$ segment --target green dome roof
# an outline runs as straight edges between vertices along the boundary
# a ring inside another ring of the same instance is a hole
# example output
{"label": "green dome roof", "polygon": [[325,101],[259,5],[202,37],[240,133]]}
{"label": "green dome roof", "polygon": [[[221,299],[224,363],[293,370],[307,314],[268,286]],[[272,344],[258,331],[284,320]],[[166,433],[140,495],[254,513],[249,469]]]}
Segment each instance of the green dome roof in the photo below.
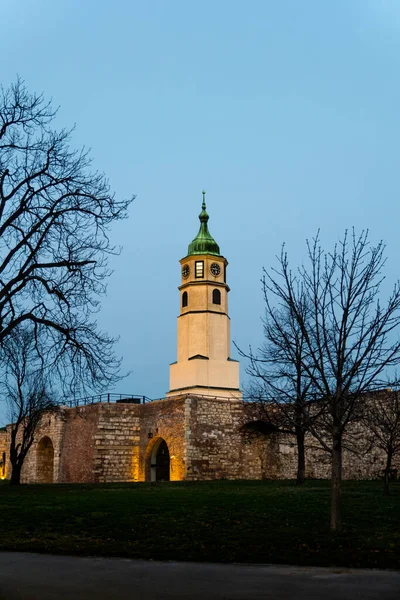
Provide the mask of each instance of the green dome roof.
{"label": "green dome roof", "polygon": [[190,255],[205,254],[220,255],[220,250],[218,245],[209,232],[207,222],[208,224],[209,216],[206,211],[205,194],[203,190],[203,197],[202,210],[199,216],[200,224],[200,228],[197,235],[188,247],[188,256]]}

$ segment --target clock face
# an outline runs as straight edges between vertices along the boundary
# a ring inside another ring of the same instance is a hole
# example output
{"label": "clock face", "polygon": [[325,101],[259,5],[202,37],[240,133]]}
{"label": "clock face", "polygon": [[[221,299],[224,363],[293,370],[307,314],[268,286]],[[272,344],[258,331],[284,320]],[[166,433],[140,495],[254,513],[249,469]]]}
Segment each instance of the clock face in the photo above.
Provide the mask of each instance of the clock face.
{"label": "clock face", "polygon": [[189,275],[190,271],[190,269],[188,265],[184,265],[184,267],[182,269],[182,276],[185,280]]}
{"label": "clock face", "polygon": [[214,277],[216,277],[220,274],[221,270],[219,264],[217,263],[212,263],[210,269],[211,272]]}

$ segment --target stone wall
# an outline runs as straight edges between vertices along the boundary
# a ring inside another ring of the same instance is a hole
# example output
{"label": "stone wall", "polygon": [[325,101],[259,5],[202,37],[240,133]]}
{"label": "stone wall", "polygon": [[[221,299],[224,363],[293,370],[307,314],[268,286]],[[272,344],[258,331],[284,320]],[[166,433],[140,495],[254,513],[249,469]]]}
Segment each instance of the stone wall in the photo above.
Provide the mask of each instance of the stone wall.
{"label": "stone wall", "polygon": [[241,458],[242,440],[238,429],[242,411],[242,401],[225,398],[201,397],[186,397],[186,479],[190,480],[205,479],[233,479],[248,478],[247,473],[243,470]]}
{"label": "stone wall", "polygon": [[89,405],[82,407],[78,407],[65,410],[64,433],[62,443],[59,482],[64,483],[74,482],[79,483],[87,483],[95,481],[93,468],[94,458],[94,441],[98,428],[99,414],[98,405]]}
{"label": "stone wall", "polygon": [[8,476],[7,459],[9,452],[9,443],[8,438],[7,431],[4,427],[4,429],[0,430],[0,479],[4,479]]}
{"label": "stone wall", "polygon": [[[150,481],[155,480],[154,462],[158,446],[163,439],[167,444],[170,457],[170,480],[236,479],[292,479],[296,477],[297,457],[295,437],[273,434],[248,442],[240,433],[240,428],[246,418],[241,401],[222,398],[183,395],[139,405],[124,403],[98,404],[60,410],[43,418],[22,470],[22,481],[26,483],[38,482],[87,483],[95,482]],[[368,479],[382,477],[385,461],[383,453],[376,448],[370,449],[364,430],[355,428],[351,435],[357,439],[356,452],[343,451],[343,478],[348,479]],[[310,435],[306,437],[306,478],[326,478],[330,476],[330,457]],[[0,431],[0,453],[9,451],[9,426],[8,432]],[[393,469],[400,469],[400,455],[394,460]],[[5,470],[8,477],[11,472],[9,462]]]}
{"label": "stone wall", "polygon": [[[251,473],[252,478],[281,479],[291,479],[296,478],[297,468],[297,449],[295,436],[273,433],[274,423],[279,422],[279,412],[276,420],[274,413],[277,409],[272,406],[268,407],[268,417],[265,406],[249,402],[243,404],[243,410],[240,424],[241,428],[254,433],[264,431],[264,435],[260,435],[249,440],[249,435],[244,436],[245,443],[242,455],[243,470]],[[370,431],[359,420],[349,424],[343,439],[342,474],[344,479],[374,479],[382,477],[386,459],[385,453],[377,447]],[[312,434],[307,434],[305,440],[306,477],[318,479],[331,478],[331,467],[330,454],[322,448],[321,444]],[[400,471],[400,454],[393,459],[393,469]],[[388,393],[388,389],[378,393],[380,398],[384,400]],[[363,402],[374,401],[374,397],[364,397]],[[326,438],[326,445],[330,447],[330,439]]]}
{"label": "stone wall", "polygon": [[296,477],[296,464],[297,458],[295,449],[292,445],[292,440],[284,436],[271,435],[266,439],[260,438],[249,441],[242,437],[242,450],[241,454],[242,460],[243,478],[250,479],[288,479]]}
{"label": "stone wall", "polygon": [[[66,417],[69,409],[60,408],[56,413],[49,413],[44,416],[39,426],[35,435],[35,439],[26,457],[21,473],[21,483],[27,483],[44,482],[44,478],[48,482],[52,481],[56,482],[60,481],[61,459],[62,455],[63,441]],[[9,454],[9,449],[11,437],[11,425],[7,425],[5,434],[0,431],[0,447],[5,444],[6,450],[6,477],[10,479],[11,473],[11,466]],[[41,465],[41,457],[43,460],[43,456],[39,450],[45,446],[47,447],[47,456],[51,456],[51,469],[48,461]],[[21,428],[16,441],[20,441],[22,432]],[[42,465],[46,473],[44,476]]]}
{"label": "stone wall", "polygon": [[161,440],[165,440],[168,446],[170,457],[170,477],[172,481],[186,479],[186,442],[187,420],[186,408],[187,402],[186,397],[179,396],[140,405],[140,432],[138,481],[149,481],[153,479],[151,470],[152,456]]}
{"label": "stone wall", "polygon": [[27,455],[20,480],[25,483],[48,482],[48,464],[43,462],[43,449],[49,439],[54,450],[52,472],[54,482],[71,483],[150,481],[152,477],[151,470],[151,458],[162,438],[166,441],[170,454],[170,480],[184,480],[186,471],[185,460],[185,421],[186,415],[184,398],[172,398],[139,405],[124,403],[102,403],[80,407],[62,409],[56,414],[52,414],[44,418],[35,437],[35,441]]}
{"label": "stone wall", "polygon": [[98,412],[97,430],[94,435],[93,472],[94,482],[138,481],[138,462],[140,419],[140,405],[119,403],[111,404],[99,404],[95,406]]}
{"label": "stone wall", "polygon": [[[60,460],[62,453],[62,445],[64,433],[66,413],[66,409],[61,409],[56,413],[51,413],[44,416],[39,426],[35,436],[35,440],[30,449],[25,459],[21,473],[21,483],[27,483],[44,482],[41,470],[40,451],[40,447],[46,437],[50,440],[53,451],[52,477],[51,478],[52,482],[58,482],[60,479]],[[46,483],[50,482],[46,477]],[[46,472],[48,468],[46,465]]]}
{"label": "stone wall", "polygon": [[74,482],[78,483],[95,481],[93,469],[94,435],[97,430],[98,410],[98,404],[79,408],[60,408],[58,412],[49,414],[44,416],[35,435],[35,440],[28,453],[22,469],[21,478],[22,483],[50,483],[48,475],[49,470],[48,463],[43,455],[42,448],[47,447],[45,451],[49,456],[49,439],[53,450],[53,460],[51,481],[65,483]]}
{"label": "stone wall", "polygon": [[[243,472],[248,471],[251,479],[295,479],[297,472],[297,449],[294,437],[276,434],[271,434],[265,439],[260,438],[245,442],[242,454],[243,460]],[[343,479],[354,480],[377,479],[382,477],[386,459],[383,451],[376,447],[369,448],[364,435],[357,443],[352,439],[348,445],[352,450],[343,449],[342,464],[342,473]],[[311,435],[307,435],[305,440],[306,450],[305,454],[306,462],[306,478],[315,479],[323,479],[330,478],[331,472],[330,456]],[[393,460],[393,469],[397,469],[400,475],[400,458],[398,454]],[[346,437],[343,444],[346,445]]]}

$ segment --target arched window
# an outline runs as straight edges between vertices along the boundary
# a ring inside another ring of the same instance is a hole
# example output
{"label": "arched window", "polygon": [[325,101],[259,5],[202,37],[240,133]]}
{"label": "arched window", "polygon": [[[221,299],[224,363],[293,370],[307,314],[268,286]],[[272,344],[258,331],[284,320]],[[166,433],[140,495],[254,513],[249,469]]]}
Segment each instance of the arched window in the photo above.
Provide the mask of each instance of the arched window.
{"label": "arched window", "polygon": [[221,305],[221,293],[219,289],[214,289],[212,295],[212,300],[213,304]]}
{"label": "arched window", "polygon": [[187,307],[188,303],[188,294],[185,290],[182,295],[182,307]]}

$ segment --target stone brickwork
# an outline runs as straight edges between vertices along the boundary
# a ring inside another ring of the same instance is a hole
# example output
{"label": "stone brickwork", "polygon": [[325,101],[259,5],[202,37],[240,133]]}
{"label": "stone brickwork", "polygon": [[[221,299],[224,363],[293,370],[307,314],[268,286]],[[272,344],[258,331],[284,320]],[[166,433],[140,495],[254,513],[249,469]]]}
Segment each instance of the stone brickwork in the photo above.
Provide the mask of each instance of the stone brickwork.
{"label": "stone brickwork", "polygon": [[62,483],[74,482],[81,483],[88,483],[94,481],[94,472],[93,468],[94,454],[94,442],[98,429],[99,414],[98,405],[87,406],[68,409],[64,410],[64,430],[63,434],[59,480]]}
{"label": "stone brickwork", "polygon": [[182,480],[186,478],[186,442],[185,437],[187,429],[186,410],[187,398],[179,396],[146,404],[140,406],[140,433],[139,466],[138,481],[152,481],[151,467],[152,455],[160,441],[164,439],[168,445],[170,456],[170,480]]}
{"label": "stone brickwork", "polygon": [[140,418],[140,406],[132,404],[109,404],[97,404],[98,414],[98,426],[94,438],[93,471],[94,482],[118,481],[137,481],[138,477]]}
{"label": "stone brickwork", "polygon": [[203,479],[235,479],[248,478],[248,474],[244,471],[241,458],[242,440],[238,429],[242,413],[242,401],[233,399],[206,397],[187,397],[186,402],[186,420],[187,424],[186,433],[186,479],[192,480]]}
{"label": "stone brickwork", "polygon": [[[65,424],[65,410],[61,409],[59,412],[46,415],[42,420],[35,437],[35,440],[30,449],[25,459],[21,474],[21,483],[27,483],[44,482],[41,470],[41,444],[46,437],[50,440],[53,451],[52,472],[50,476],[52,482],[56,482],[60,481],[60,460],[62,452],[62,446]],[[46,477],[46,483],[51,482]],[[46,472],[49,466],[46,464]]]}
{"label": "stone brickwork", "polygon": [[[181,480],[185,478],[185,463],[186,399],[178,397],[140,405],[125,403],[103,403],[71,408],[62,408],[58,413],[47,416],[43,419],[37,432],[34,443],[27,455],[21,475],[21,481],[25,483],[48,482],[49,463],[44,460],[43,448],[49,454],[49,439],[53,450],[52,481],[66,483],[114,482],[119,481],[150,481],[152,477],[151,468],[152,454],[162,439],[166,441],[170,455],[170,480]],[[10,432],[1,432],[0,442],[8,451]],[[10,474],[10,464],[6,472]]]}
{"label": "stone brickwork", "polygon": [[[295,479],[297,471],[297,449],[294,436],[272,434],[266,439],[256,439],[245,443],[243,454],[243,469],[248,469],[252,479]],[[342,473],[343,479],[356,480],[382,478],[386,459],[384,453],[377,447],[369,448],[364,439],[360,439],[358,444],[352,440],[352,451],[344,449],[342,457]],[[315,479],[324,479],[331,477],[330,455],[320,447],[312,436],[308,435],[305,440],[306,478]],[[398,454],[393,460],[392,467],[400,472],[400,457]]]}
{"label": "stone brickwork", "polygon": [[[26,483],[45,482],[79,483],[152,481],[157,479],[156,454],[161,442],[165,441],[169,451],[169,479],[174,480],[237,479],[291,479],[296,477],[297,455],[294,437],[272,434],[265,438],[248,441],[241,435],[240,429],[246,419],[243,402],[236,399],[187,395],[181,395],[145,404],[113,403],[102,403],[72,408],[64,408],[43,418],[33,444],[24,463],[21,480]],[[348,479],[365,479],[381,477],[384,466],[384,454],[375,448],[369,449],[363,430],[353,430],[352,434],[359,436],[358,453],[343,451],[343,478]],[[312,437],[306,437],[306,478],[326,478],[330,476],[330,456],[321,449]],[[0,453],[9,451],[10,425],[6,431],[0,431]],[[394,460],[393,469],[400,469],[400,456]],[[8,462],[5,475],[9,477],[11,470]]]}
{"label": "stone brickwork", "polygon": [[3,479],[7,477],[7,456],[9,451],[8,436],[5,427],[4,430],[0,430],[0,479]]}

